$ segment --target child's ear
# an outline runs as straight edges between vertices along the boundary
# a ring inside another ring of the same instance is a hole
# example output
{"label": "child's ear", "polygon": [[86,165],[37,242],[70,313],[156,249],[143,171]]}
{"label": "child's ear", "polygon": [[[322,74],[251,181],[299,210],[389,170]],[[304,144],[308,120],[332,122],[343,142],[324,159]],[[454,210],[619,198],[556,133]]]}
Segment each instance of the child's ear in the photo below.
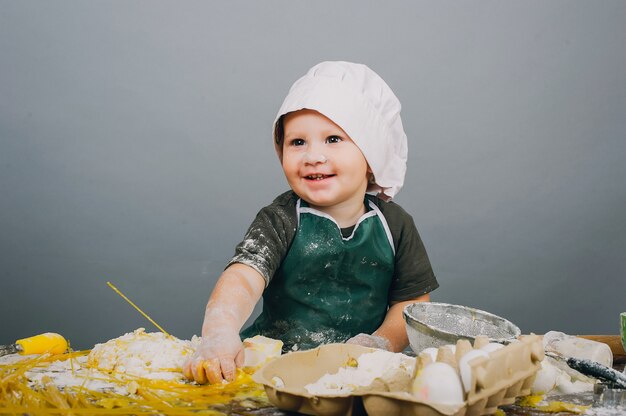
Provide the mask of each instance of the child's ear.
{"label": "child's ear", "polygon": [[375,183],[375,178],[373,173],[370,167],[368,166],[366,171],[367,175],[368,183],[373,184]]}

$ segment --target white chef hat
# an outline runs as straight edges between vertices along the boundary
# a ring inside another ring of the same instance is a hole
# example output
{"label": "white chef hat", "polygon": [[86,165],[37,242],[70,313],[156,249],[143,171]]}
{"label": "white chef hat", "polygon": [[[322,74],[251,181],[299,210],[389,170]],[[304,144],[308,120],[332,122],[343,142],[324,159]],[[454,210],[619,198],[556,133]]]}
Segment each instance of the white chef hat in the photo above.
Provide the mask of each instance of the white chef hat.
{"label": "white chef hat", "polygon": [[381,77],[365,65],[338,61],[320,63],[311,68],[307,73],[293,84],[278,113],[274,122],[274,137],[278,156],[282,156],[282,149],[276,142],[276,124],[281,116],[290,112],[305,109],[315,110],[330,119],[344,130],[361,150],[374,175],[374,181],[368,188],[369,193],[377,194],[382,198],[388,200],[394,197],[402,187],[406,171],[407,149],[407,138],[403,128],[400,116],[401,104],[390,88]]}

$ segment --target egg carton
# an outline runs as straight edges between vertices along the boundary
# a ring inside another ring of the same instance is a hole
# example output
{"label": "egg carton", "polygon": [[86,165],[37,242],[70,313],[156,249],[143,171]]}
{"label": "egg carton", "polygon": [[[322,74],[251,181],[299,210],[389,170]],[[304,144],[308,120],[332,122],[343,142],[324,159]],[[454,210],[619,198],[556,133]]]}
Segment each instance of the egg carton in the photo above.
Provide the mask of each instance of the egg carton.
{"label": "egg carton", "polygon": [[340,367],[366,353],[375,351],[371,348],[347,344],[327,344],[311,350],[286,354],[268,363],[254,374],[254,380],[263,385],[270,402],[280,409],[314,415],[335,416],[367,414],[373,416],[383,415],[456,416],[476,416],[494,414],[499,406],[515,403],[516,397],[528,395],[544,354],[541,338],[536,335],[522,335],[517,340],[485,357],[477,357],[469,362],[472,374],[470,387],[463,403],[454,405],[431,403],[420,401],[408,391],[368,391],[339,395],[311,395],[305,388],[306,384],[314,383],[323,375],[336,373]]}

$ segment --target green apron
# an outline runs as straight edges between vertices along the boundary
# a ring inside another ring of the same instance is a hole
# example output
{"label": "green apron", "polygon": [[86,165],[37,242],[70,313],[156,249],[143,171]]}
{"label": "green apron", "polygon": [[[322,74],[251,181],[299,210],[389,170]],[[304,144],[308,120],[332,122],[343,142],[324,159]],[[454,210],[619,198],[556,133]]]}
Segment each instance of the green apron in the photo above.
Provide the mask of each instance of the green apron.
{"label": "green apron", "polygon": [[298,228],[291,246],[284,260],[263,294],[263,311],[253,324],[241,333],[244,338],[259,334],[284,341],[284,350],[313,348],[321,344],[344,341],[359,333],[372,333],[382,324],[387,311],[389,289],[394,270],[394,249],[392,237],[384,217],[376,205],[369,200],[365,201],[369,210],[358,221],[351,236],[343,238],[339,226],[332,217],[307,205],[305,201],[299,200],[296,205],[298,220]]}

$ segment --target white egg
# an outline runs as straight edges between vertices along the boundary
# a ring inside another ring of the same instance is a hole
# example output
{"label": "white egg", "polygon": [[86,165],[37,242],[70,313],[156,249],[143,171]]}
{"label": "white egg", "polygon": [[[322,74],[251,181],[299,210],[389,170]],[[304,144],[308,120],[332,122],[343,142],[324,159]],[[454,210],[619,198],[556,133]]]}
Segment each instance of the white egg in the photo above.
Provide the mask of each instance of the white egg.
{"label": "white egg", "polygon": [[480,349],[488,353],[498,350],[504,347],[504,345],[499,343],[490,343],[480,348]]}
{"label": "white egg", "polygon": [[471,369],[468,362],[475,358],[480,357],[488,357],[488,353],[486,351],[479,349],[475,349],[465,354],[459,361],[459,370],[461,377],[462,382],[465,389],[465,393],[470,391],[472,379],[472,374]]}
{"label": "white egg", "polygon": [[531,392],[534,394],[540,393],[544,394],[549,392],[555,388],[560,371],[556,367],[545,360],[541,362],[541,369],[537,373],[535,379],[531,388]]}
{"label": "white egg", "polygon": [[417,376],[413,381],[411,390],[418,400],[428,403],[446,404],[455,405],[462,404],[464,401],[463,389],[458,375],[454,368],[445,363],[440,362],[436,362],[427,365]]}

